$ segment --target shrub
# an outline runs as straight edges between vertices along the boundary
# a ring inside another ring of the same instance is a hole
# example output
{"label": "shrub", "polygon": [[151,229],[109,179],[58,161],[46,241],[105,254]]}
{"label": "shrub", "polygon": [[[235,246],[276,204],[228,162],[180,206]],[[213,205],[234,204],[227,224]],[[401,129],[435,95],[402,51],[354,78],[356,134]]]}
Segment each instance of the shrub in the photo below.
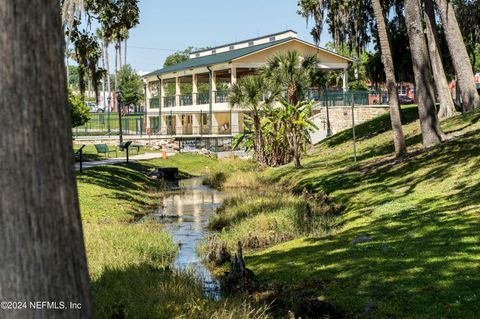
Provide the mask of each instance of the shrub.
{"label": "shrub", "polygon": [[74,95],[70,89],[68,92],[68,101],[71,111],[72,127],[75,127],[83,125],[89,121],[90,117],[89,108],[80,97]]}

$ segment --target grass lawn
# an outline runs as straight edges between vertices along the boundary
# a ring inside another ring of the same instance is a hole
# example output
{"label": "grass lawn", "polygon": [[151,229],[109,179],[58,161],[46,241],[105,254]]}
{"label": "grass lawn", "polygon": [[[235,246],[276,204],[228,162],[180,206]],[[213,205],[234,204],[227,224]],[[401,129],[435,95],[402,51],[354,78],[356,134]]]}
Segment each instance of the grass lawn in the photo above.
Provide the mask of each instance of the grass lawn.
{"label": "grass lawn", "polygon": [[441,127],[449,136],[449,141],[429,150],[423,151],[416,107],[404,108],[405,121],[404,130],[410,154],[399,162],[392,157],[393,149],[389,116],[385,115],[356,127],[358,162],[353,164],[351,130],[344,131],[322,142],[302,162],[305,169],[297,170],[291,165],[265,170],[257,175],[264,185],[280,185],[296,194],[305,189],[315,193],[326,192],[334,202],[343,206],[344,210],[337,222],[338,229],[334,234],[322,236],[303,236],[260,250],[250,250],[245,261],[265,286],[279,285],[283,291],[300,288],[302,295],[314,302],[331,305],[344,316],[367,318],[480,318],[480,312],[480,184],[480,113],[473,113],[454,117],[443,122]]}
{"label": "grass lawn", "polygon": [[[83,161],[95,161],[107,159],[106,158],[105,154],[99,154],[93,144],[87,144],[83,149]],[[112,150],[116,149],[118,157],[126,157],[126,153],[124,151],[120,151],[118,144],[108,144],[109,149]],[[136,152],[136,147],[134,150],[130,150],[129,155],[132,156],[139,154],[145,154],[145,148],[141,148],[139,153]],[[78,151],[83,144],[73,144],[73,150],[74,152]],[[115,153],[113,152],[108,154],[110,159],[111,158],[115,157]]]}
{"label": "grass lawn", "polygon": [[215,160],[192,154],[178,154],[165,161],[157,160],[125,165],[115,165],[101,166],[85,170],[83,174],[77,174],[77,181],[90,276],[97,317],[102,318],[266,318],[264,308],[254,309],[248,304],[239,299],[216,302],[204,299],[201,283],[192,274],[180,273],[171,270],[170,266],[177,249],[169,234],[164,233],[160,224],[135,221],[152,207],[163,194],[158,188],[158,183],[147,178],[142,172],[155,166],[178,166],[184,175],[192,175],[201,174],[205,166],[214,164]]}

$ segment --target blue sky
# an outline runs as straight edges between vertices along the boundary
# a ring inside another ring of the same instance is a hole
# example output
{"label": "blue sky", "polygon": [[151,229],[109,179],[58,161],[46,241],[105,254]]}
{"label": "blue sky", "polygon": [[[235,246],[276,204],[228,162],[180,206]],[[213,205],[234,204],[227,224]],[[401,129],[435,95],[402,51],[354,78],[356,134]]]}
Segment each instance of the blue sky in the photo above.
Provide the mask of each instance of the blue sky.
{"label": "blue sky", "polygon": [[[131,30],[128,46],[128,62],[138,71],[151,71],[161,68],[166,57],[176,51],[192,46],[196,47],[215,46],[290,29],[298,32],[299,38],[312,42],[312,38],[309,32],[311,26],[307,28],[305,19],[297,15],[297,0],[182,0],[140,0],[140,23],[135,29]],[[329,38],[325,31],[321,43],[328,42]],[[114,53],[111,48],[110,58],[112,67],[114,62]]]}

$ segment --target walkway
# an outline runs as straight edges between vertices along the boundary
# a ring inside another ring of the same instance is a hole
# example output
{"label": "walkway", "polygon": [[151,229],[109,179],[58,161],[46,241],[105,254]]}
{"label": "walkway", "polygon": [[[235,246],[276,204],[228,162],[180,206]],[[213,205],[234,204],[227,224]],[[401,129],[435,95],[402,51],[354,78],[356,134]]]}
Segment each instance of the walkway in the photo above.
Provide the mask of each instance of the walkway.
{"label": "walkway", "polygon": [[[103,160],[97,161],[83,162],[83,169],[86,169],[94,167],[101,165],[112,165],[124,162],[127,161],[125,157],[121,158],[111,158]],[[133,161],[146,160],[154,159],[163,157],[161,152],[157,152],[155,153],[148,153],[138,155],[130,156],[129,155],[129,160]],[[76,170],[80,170],[80,163],[76,161],[75,166]],[[174,155],[174,153],[167,153],[169,157]]]}

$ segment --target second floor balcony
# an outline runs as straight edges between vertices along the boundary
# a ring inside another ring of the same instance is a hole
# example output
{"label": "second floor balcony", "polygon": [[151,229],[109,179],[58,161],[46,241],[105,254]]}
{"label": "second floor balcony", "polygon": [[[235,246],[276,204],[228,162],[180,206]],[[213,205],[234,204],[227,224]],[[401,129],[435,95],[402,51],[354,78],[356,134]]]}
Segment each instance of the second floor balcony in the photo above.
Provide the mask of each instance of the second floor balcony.
{"label": "second floor balcony", "polygon": [[175,107],[176,105],[176,96],[165,96],[163,102],[163,107]]}

